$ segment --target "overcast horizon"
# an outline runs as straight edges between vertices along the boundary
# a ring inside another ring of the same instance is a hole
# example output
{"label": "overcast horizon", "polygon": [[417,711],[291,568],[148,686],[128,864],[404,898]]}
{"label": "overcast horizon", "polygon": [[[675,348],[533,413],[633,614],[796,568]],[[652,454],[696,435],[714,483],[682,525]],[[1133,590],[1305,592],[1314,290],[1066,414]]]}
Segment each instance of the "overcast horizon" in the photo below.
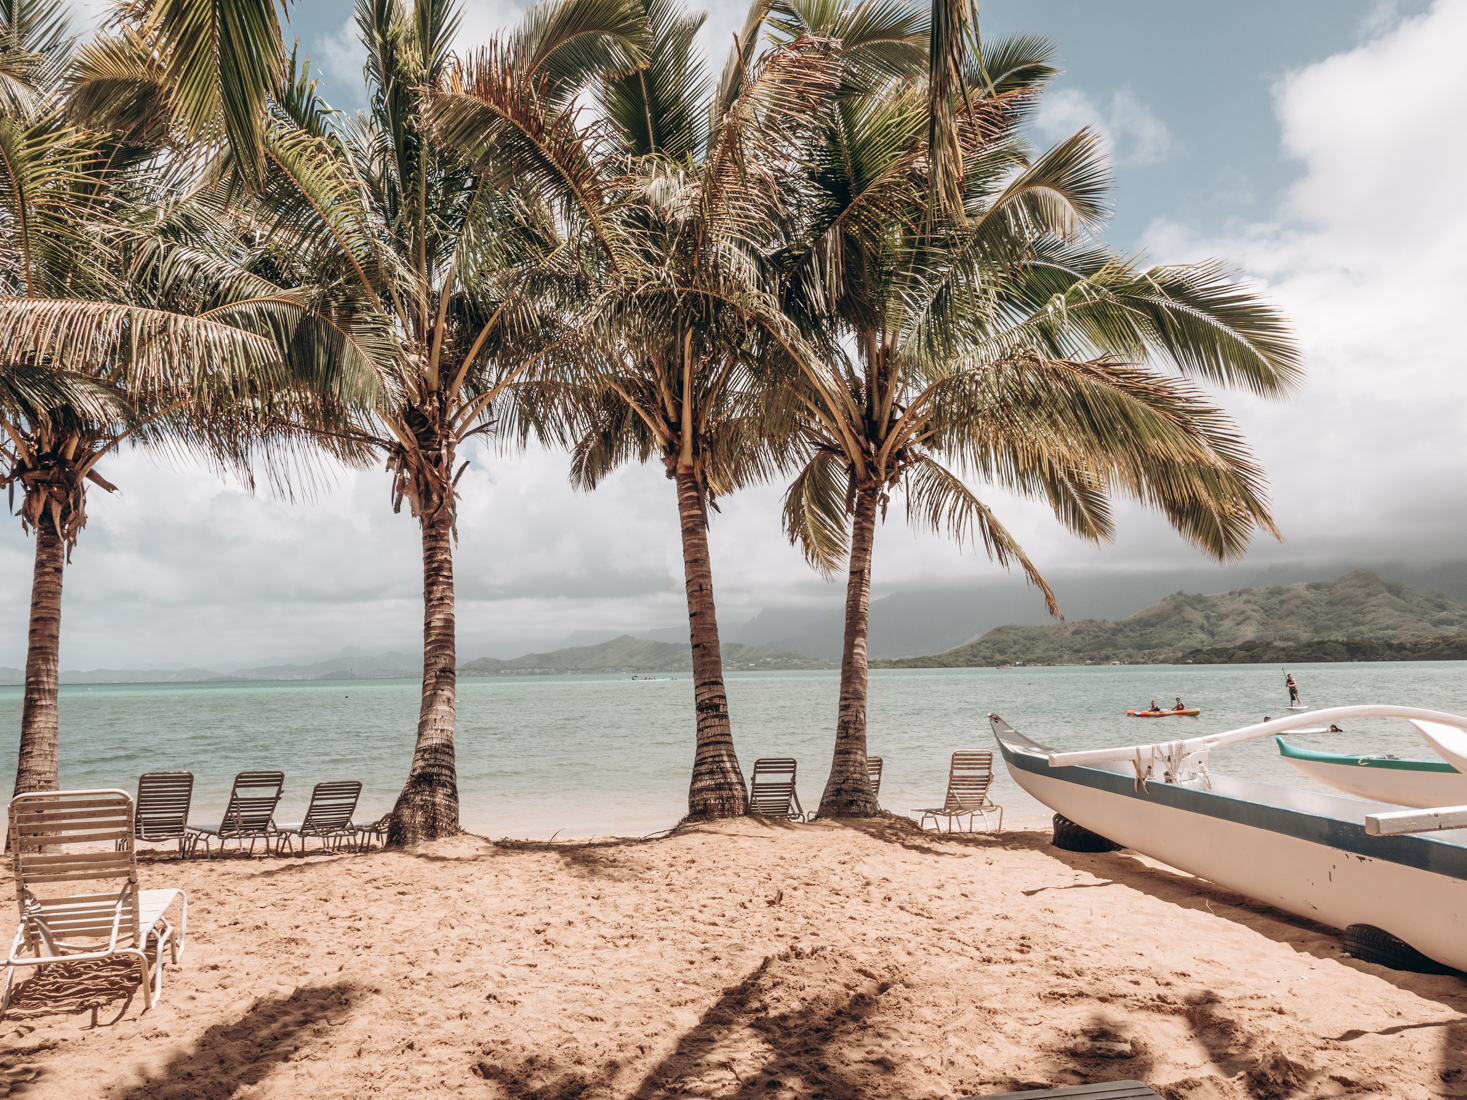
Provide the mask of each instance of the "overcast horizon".
{"label": "overcast horizon", "polygon": [[[1291,401],[1270,402],[1228,392],[1218,395],[1268,469],[1284,544],[1261,539],[1242,564],[1402,561],[1416,564],[1461,559],[1464,376],[1452,318],[1467,269],[1467,211],[1456,199],[1467,173],[1467,70],[1458,59],[1467,38],[1467,0],[1390,4],[1353,0],[1271,6],[1253,0],[1217,8],[1133,0],[1098,6],[1075,0],[995,1],[983,5],[985,34],[1032,30],[1055,38],[1065,66],[1033,128],[1042,145],[1089,124],[1105,133],[1116,165],[1116,216],[1106,240],[1164,263],[1222,258],[1262,284],[1297,326],[1308,379]],[[201,469],[160,466],[147,454],[124,452],[101,467],[120,494],[89,490],[88,519],[66,576],[61,667],[237,667],[275,654],[327,654],[350,644],[368,653],[421,646],[420,548],[416,521],[390,511],[388,478],[379,469],[344,473],[312,503],[249,494]],[[617,471],[595,495],[572,492],[563,453],[496,454],[478,447],[465,453],[457,558],[459,657],[465,661],[517,640],[560,639],[577,630],[657,629],[686,621],[674,493],[657,465]],[[723,499],[711,531],[720,621],[742,624],[763,608],[833,606],[842,601],[844,576],[831,583],[812,573],[779,533],[778,484]],[[1069,576],[1211,569],[1161,519],[1132,505],[1119,506],[1117,542],[1097,549],[1065,535],[1046,508],[977,487],[1043,571]],[[992,581],[1003,573],[975,551],[907,529],[899,499],[877,538],[872,593]],[[292,29],[323,71],[327,98],[347,110],[361,106],[349,34],[350,0],[318,0],[296,7]],[[14,517],[0,527],[0,606],[13,627],[0,637],[0,666],[23,664],[33,545]],[[512,3],[467,3],[462,49],[516,17]],[[704,37],[719,58],[744,6],[715,7]]]}

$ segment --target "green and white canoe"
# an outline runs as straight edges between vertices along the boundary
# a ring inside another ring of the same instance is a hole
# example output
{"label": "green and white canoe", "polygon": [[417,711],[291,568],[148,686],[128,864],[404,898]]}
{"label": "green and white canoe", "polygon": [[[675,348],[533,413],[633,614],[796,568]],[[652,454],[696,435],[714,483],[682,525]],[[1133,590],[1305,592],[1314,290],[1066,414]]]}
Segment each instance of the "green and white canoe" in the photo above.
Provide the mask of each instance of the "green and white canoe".
{"label": "green and white canoe", "polygon": [[1407,759],[1392,755],[1368,755],[1329,753],[1294,746],[1276,737],[1282,758],[1298,771],[1336,790],[1368,800],[1418,808],[1428,808],[1467,805],[1467,775],[1443,759]]}

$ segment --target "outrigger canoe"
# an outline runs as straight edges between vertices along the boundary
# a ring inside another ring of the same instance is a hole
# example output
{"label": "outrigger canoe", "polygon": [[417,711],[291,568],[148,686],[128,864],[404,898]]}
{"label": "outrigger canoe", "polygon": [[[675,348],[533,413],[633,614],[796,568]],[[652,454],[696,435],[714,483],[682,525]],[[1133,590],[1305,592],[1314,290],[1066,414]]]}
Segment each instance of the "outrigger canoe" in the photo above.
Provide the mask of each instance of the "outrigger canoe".
{"label": "outrigger canoe", "polygon": [[1179,710],[1153,711],[1149,710],[1126,710],[1127,715],[1140,718],[1155,718],[1175,716],[1196,717],[1200,716],[1200,708],[1186,708]]}
{"label": "outrigger canoe", "polygon": [[1329,753],[1302,748],[1276,738],[1282,758],[1296,770],[1334,789],[1362,798],[1420,808],[1467,805],[1467,733],[1436,723],[1411,722],[1440,757],[1436,760],[1403,758],[1393,755],[1369,755]]}
{"label": "outrigger canoe", "polygon": [[[1031,796],[1087,831],[1246,896],[1336,928],[1382,930],[1444,967],[1467,969],[1467,806],[1403,811],[1399,805],[1260,783],[1219,774],[1210,769],[1212,751],[1230,744],[1285,733],[1306,723],[1302,716],[1279,719],[1225,733],[1146,745],[1068,753],[1023,736],[996,715],[988,718],[1011,776]],[[1367,717],[1400,717],[1460,731],[1467,730],[1467,718],[1413,708],[1368,705],[1314,711],[1307,721],[1328,723]]]}

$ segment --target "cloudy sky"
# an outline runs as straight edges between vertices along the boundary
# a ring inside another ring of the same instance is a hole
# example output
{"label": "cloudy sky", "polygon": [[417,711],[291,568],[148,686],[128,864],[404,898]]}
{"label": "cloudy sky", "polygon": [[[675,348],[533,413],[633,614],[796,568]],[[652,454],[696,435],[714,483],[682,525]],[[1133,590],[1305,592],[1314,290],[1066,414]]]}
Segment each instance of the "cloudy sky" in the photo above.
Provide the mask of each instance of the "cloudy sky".
{"label": "cloudy sky", "polygon": [[[1250,562],[1459,559],[1467,494],[1466,374],[1458,321],[1467,274],[1467,144],[1466,0],[1300,0],[1198,5],[1161,0],[990,0],[982,5],[985,33],[1039,32],[1056,40],[1065,70],[1036,122],[1036,142],[1051,142],[1087,125],[1107,135],[1118,183],[1109,242],[1164,262],[1223,257],[1267,288],[1294,321],[1307,354],[1308,383],[1287,403],[1224,397],[1267,466],[1287,543],[1259,543]],[[414,647],[420,630],[419,553],[415,523],[390,511],[387,478],[377,471],[343,475],[314,501],[291,504],[129,452],[104,467],[120,494],[92,493],[90,516],[66,579],[62,667],[233,666],[263,657],[326,654],[350,643],[368,651]],[[624,470],[591,497],[569,490],[564,455],[476,453],[463,483],[458,564],[460,657],[520,651],[582,629],[664,628],[684,618],[673,490],[657,468]],[[776,485],[731,499],[715,520],[713,542],[721,619],[736,624],[761,608],[838,604],[841,592],[812,575],[779,535]],[[1040,567],[1057,572],[1122,572],[1203,566],[1204,561],[1151,515],[1124,509],[1118,542],[1096,549],[1065,536],[1041,507],[988,494]],[[897,509],[878,537],[875,591],[991,581],[996,570],[980,556],[903,529]],[[348,0],[307,0],[296,5],[291,29],[324,72],[328,100],[350,110],[364,102]],[[32,547],[14,519],[0,529],[0,665],[22,664]],[[513,0],[466,0],[462,44],[479,42],[518,16]],[[722,57],[743,5],[711,10],[706,47]]]}

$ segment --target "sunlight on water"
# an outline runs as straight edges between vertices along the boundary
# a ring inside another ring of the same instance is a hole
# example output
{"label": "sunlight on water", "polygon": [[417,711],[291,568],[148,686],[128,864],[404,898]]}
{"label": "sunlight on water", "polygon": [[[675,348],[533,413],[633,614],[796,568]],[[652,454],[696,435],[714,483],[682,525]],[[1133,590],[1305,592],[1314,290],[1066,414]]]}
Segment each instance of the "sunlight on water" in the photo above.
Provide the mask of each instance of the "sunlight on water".
{"label": "sunlight on water", "polygon": [[[134,791],[139,772],[188,769],[196,774],[194,821],[218,820],[235,772],[278,767],[288,776],[279,821],[299,820],[316,781],[359,778],[365,785],[357,821],[371,820],[390,808],[407,772],[419,704],[415,680],[63,686],[61,690],[61,784],[75,788],[119,786]],[[670,826],[684,813],[692,750],[692,680],[684,673],[675,680],[634,681],[624,676],[465,677],[459,681],[458,764],[464,827],[491,836],[640,835]],[[871,674],[869,752],[885,759],[881,804],[898,813],[941,802],[951,751],[994,746],[984,717],[992,710],[1033,739],[1067,749],[1094,748],[1217,732],[1286,713],[1282,671],[1258,665],[877,671]],[[800,760],[799,793],[806,810],[817,807],[830,757],[837,701],[837,672],[733,673],[728,682],[736,745],[746,776],[759,756],[794,756]],[[1314,707],[1392,702],[1467,714],[1467,663],[1420,663],[1295,666],[1305,701]],[[1298,743],[1337,750],[1432,755],[1404,722],[1349,723],[1347,735],[1299,737]],[[1271,740],[1224,749],[1214,757],[1213,770],[1295,786],[1314,786],[1280,761]],[[1,760],[14,762],[21,710],[21,688],[0,688]],[[1036,821],[1048,812],[1017,790],[1001,767],[994,794],[1013,820]],[[1203,711],[1200,719],[1129,720],[1123,710],[1156,700],[1165,707],[1178,695]]]}

